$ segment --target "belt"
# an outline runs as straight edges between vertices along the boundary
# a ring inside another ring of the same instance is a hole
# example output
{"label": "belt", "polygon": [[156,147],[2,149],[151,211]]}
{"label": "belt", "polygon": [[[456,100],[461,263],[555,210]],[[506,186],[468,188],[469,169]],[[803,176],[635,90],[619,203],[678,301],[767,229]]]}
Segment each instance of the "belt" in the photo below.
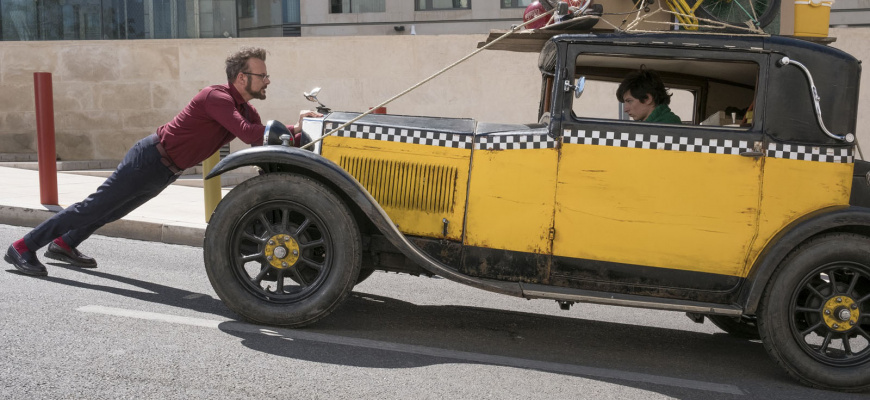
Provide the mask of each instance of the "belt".
{"label": "belt", "polygon": [[184,171],[178,167],[171,159],[167,153],[164,147],[160,141],[159,137],[156,133],[151,135],[153,139],[154,145],[157,150],[161,156],[161,163],[169,169],[174,175],[180,175]]}

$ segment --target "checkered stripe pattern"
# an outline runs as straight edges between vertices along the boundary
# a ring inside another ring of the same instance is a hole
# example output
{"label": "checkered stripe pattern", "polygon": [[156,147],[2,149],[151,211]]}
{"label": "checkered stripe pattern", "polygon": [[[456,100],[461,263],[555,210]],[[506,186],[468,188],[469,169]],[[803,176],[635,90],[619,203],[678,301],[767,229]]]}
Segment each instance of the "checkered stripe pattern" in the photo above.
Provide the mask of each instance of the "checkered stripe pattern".
{"label": "checkered stripe pattern", "polygon": [[548,149],[555,148],[557,141],[551,138],[547,133],[542,134],[536,134],[492,135],[478,136],[475,145],[475,150],[510,150],[533,149]]}
{"label": "checkered stripe pattern", "polygon": [[751,151],[751,143],[746,140],[733,140],[693,138],[665,135],[666,136],[579,130],[580,131],[566,130],[563,132],[565,143],[578,144],[586,144],[607,146],[678,151],[717,154],[731,154],[736,155],[746,151]]}
{"label": "checkered stripe pattern", "polygon": [[[463,149],[471,149],[473,142],[473,135],[456,134],[423,130],[419,130],[385,126],[375,126],[360,124],[352,124],[335,133],[336,136],[408,143]],[[332,122],[325,123],[325,129],[329,131],[341,125],[340,123]]]}
{"label": "checkered stripe pattern", "polygon": [[844,148],[835,147],[807,146],[803,145],[783,144],[769,143],[766,156],[770,157],[797,160],[826,162],[837,163],[853,163],[853,151],[851,147]]}

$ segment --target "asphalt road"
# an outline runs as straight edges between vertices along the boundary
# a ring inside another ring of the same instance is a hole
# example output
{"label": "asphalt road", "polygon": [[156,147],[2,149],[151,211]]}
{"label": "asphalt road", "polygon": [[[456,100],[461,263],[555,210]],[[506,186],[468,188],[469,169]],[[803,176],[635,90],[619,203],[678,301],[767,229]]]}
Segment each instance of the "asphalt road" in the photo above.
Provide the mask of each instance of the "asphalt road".
{"label": "asphalt road", "polygon": [[[794,382],[769,359],[760,343],[732,338],[709,323],[695,324],[681,313],[579,304],[564,312],[553,301],[529,301],[481,291],[437,278],[422,278],[378,272],[358,286],[347,302],[331,315],[310,328],[294,330],[248,324],[239,320],[215,295],[206,278],[200,248],[94,236],[80,247],[82,251],[98,259],[100,267],[92,270],[69,267],[42,257],[50,272],[47,278],[24,277],[4,262],[0,278],[0,399],[64,398],[281,398],[304,399],[583,399],[753,399],[856,399],[870,396],[813,390]],[[0,246],[3,250],[27,229],[0,225]]]}

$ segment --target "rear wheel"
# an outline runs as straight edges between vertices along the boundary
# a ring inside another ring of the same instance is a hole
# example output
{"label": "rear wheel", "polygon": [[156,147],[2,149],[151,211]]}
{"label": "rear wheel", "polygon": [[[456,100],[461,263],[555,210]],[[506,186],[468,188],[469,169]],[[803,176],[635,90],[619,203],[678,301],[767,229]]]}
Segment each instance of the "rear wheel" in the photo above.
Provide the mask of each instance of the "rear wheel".
{"label": "rear wheel", "polygon": [[769,354],[790,374],[805,384],[826,389],[857,391],[870,389],[870,239],[859,235],[839,233],[822,235],[807,242],[798,248],[782,263],[765,292],[759,310],[759,332]]}
{"label": "rear wheel", "polygon": [[695,14],[697,17],[708,19],[738,26],[745,27],[750,25],[754,27],[763,28],[770,24],[774,20],[780,9],[780,0],[688,0],[688,4],[693,8],[697,2],[701,2],[701,5],[696,9]]}
{"label": "rear wheel", "polygon": [[356,223],[345,204],[330,189],[307,177],[283,173],[268,173],[241,183],[220,202],[207,227],[204,248],[205,265],[209,279],[217,294],[228,307],[246,319],[259,323],[299,327],[312,323],[333,311],[346,297],[358,279],[361,259],[361,239]]}

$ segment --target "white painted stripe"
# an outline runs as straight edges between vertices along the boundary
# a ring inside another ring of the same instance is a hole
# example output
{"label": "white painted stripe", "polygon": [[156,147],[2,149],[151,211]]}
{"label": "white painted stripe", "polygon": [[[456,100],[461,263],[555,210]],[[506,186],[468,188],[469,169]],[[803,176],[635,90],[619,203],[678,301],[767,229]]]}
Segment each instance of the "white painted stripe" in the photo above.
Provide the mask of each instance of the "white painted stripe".
{"label": "white painted stripe", "polygon": [[234,321],[218,321],[109,307],[90,305],[76,309],[83,312],[133,318],[211,328],[244,333],[257,333],[270,336],[277,336],[292,340],[303,340],[412,354],[460,360],[478,363],[539,370],[556,373],[598,378],[637,382],[737,395],[744,395],[740,388],[734,385],[724,384],[608,369],[485,354],[451,350],[437,348],[323,334],[299,330],[265,327]]}
{"label": "white painted stripe", "polygon": [[149,320],[212,328],[217,328],[223,322],[212,320],[202,319],[149,312],[108,307],[92,305],[77,308],[78,311],[92,313]]}

